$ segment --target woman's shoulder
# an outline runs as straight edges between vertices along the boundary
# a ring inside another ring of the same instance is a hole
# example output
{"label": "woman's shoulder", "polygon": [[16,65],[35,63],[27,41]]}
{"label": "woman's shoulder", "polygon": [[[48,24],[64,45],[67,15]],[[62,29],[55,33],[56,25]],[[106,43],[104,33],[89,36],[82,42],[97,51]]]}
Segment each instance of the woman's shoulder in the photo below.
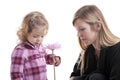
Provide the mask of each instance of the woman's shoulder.
{"label": "woman's shoulder", "polygon": [[107,53],[106,51],[106,53],[109,55],[111,55],[111,57],[115,56],[116,55],[120,55],[120,42],[119,42],[115,44],[106,48]]}
{"label": "woman's shoulder", "polygon": [[109,49],[115,49],[113,50],[117,49],[120,49],[120,42],[117,42],[117,43],[109,47]]}
{"label": "woman's shoulder", "polygon": [[102,50],[109,50],[116,49],[120,49],[120,42],[117,42],[116,44],[109,46],[101,47]]}

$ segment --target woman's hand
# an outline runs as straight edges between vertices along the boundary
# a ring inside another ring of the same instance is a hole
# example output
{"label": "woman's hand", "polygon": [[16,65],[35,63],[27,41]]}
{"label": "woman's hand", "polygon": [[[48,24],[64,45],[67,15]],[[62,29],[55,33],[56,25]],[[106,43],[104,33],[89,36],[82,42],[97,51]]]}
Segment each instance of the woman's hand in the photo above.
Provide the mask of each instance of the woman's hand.
{"label": "woman's hand", "polygon": [[74,77],[70,77],[70,80],[74,80]]}

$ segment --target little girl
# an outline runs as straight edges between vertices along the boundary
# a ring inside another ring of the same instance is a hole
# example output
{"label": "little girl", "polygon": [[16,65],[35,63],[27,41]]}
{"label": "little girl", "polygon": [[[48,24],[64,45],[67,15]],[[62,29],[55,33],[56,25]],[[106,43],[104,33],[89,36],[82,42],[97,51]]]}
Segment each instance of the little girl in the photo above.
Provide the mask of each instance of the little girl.
{"label": "little girl", "polygon": [[[28,14],[24,17],[21,27],[22,28],[18,30],[17,34],[20,41],[20,42],[14,49],[11,56],[11,80],[47,80],[47,73],[46,64],[49,64],[57,66],[60,64],[60,58],[61,57],[50,54],[47,54],[46,51],[45,47],[42,44],[43,39],[46,34],[47,34],[48,30],[48,23],[45,17],[42,13],[36,11]],[[55,59],[55,61],[53,61],[53,56]]]}

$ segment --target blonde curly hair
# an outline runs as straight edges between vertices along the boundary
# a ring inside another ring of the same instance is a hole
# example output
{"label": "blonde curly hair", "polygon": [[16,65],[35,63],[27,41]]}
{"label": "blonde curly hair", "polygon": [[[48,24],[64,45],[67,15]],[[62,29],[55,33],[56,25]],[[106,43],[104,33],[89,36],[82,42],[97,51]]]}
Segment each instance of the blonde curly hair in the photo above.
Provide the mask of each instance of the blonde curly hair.
{"label": "blonde curly hair", "polygon": [[48,22],[45,17],[42,13],[37,11],[33,11],[33,12],[28,13],[24,18],[21,25],[20,29],[17,31],[17,35],[20,41],[20,43],[25,42],[27,40],[26,37],[28,33],[32,32],[32,28],[33,29],[39,26],[40,27],[45,27],[43,28],[48,29]]}

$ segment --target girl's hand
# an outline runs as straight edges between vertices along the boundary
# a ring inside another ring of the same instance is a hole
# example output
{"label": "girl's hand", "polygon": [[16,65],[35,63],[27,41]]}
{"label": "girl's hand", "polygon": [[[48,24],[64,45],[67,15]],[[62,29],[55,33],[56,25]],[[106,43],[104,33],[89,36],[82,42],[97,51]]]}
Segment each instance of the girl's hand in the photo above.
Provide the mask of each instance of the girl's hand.
{"label": "girl's hand", "polygon": [[55,62],[54,60],[54,65],[56,66],[60,65],[61,62],[61,58],[59,56],[55,56],[54,58]]}

